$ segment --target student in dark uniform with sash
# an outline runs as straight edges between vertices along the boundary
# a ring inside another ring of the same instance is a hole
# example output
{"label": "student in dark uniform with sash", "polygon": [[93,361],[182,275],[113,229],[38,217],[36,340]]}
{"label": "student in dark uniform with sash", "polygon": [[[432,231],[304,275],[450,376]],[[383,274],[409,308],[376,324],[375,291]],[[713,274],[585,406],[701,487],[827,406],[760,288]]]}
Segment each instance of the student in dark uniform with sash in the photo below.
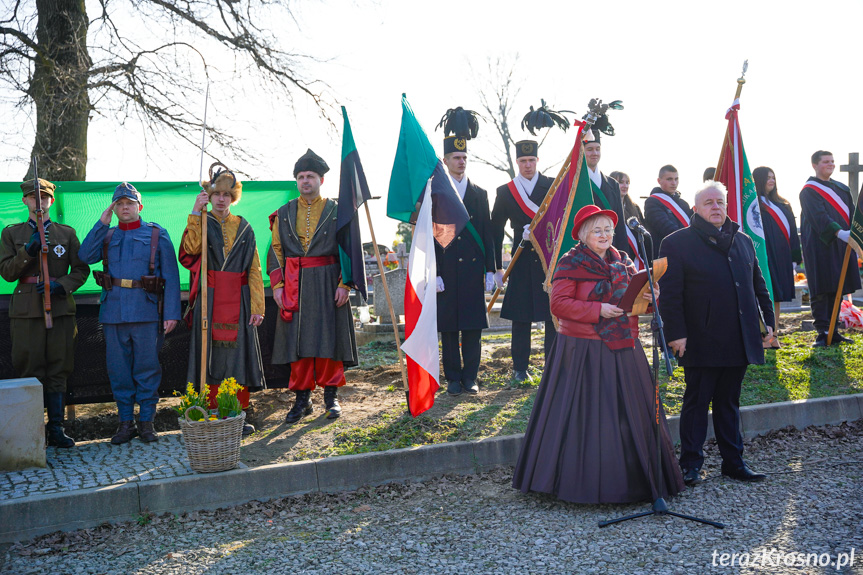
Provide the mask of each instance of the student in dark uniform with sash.
{"label": "student in dark uniform with sash", "polygon": [[528,238],[530,223],[553,182],[551,178],[538,173],[536,166],[538,155],[538,142],[524,139],[515,144],[519,174],[509,183],[497,188],[495,202],[491,216],[492,231],[495,244],[495,257],[497,269],[494,279],[498,287],[502,287],[502,254],[505,224],[509,220],[515,242],[510,253],[515,254],[519,242],[524,240],[524,248],[508,278],[508,285],[501,308],[501,317],[512,321],[512,349],[514,377],[517,381],[526,381],[530,350],[530,334],[532,322],[539,321],[545,322],[545,337],[544,346],[546,358],[551,348],[556,334],[549,307],[549,298],[543,287],[545,276],[540,260]]}
{"label": "student in dark uniform with sash", "polygon": [[339,247],[336,238],[337,216],[337,201],[321,197],[320,189],[329,168],[325,161],[309,149],[295,164],[293,173],[298,183],[300,197],[290,201],[271,215],[272,245],[267,257],[267,267],[273,289],[273,296],[281,311],[276,327],[272,364],[291,364],[289,388],[297,396],[294,405],[287,415],[286,423],[293,424],[312,413],[311,392],[318,386],[323,387],[326,416],[330,420],[340,416],[341,408],[337,399],[338,388],[345,385],[344,367],[357,365],[358,356],[353,317],[349,301],[349,289],[340,280]]}
{"label": "student in dark uniform with sash", "polygon": [[[79,257],[88,264],[103,262],[103,271],[93,273],[102,290],[100,298],[100,318],[106,344],[107,369],[114,398],[118,406],[119,428],[110,441],[115,445],[126,443],[137,435],[145,442],[155,442],[159,439],[153,425],[162,377],[162,371],[158,356],[165,334],[171,332],[181,318],[179,272],[174,247],[167,231],[157,224],[143,221],[139,214],[143,207],[141,195],[132,184],[124,182],[116,187],[112,201],[81,244]],[[139,419],[136,427],[134,415],[134,404],[139,404]],[[118,219],[118,227],[110,226],[114,213]]]}
{"label": "student in dark uniform with sash", "polygon": [[[627,223],[633,216],[640,224],[644,225],[644,216],[639,205],[633,201],[628,193],[630,186],[630,177],[626,173],[619,171],[609,173],[609,177],[617,182],[619,186],[624,219]],[[637,270],[644,269],[644,263],[638,250],[638,245],[637,238],[634,232],[627,227],[625,227],[629,248],[628,252],[636,254],[631,258]],[[651,244],[647,243],[646,247]]]}
{"label": "student in dark uniform with sash", "polygon": [[29,220],[5,227],[0,236],[0,276],[9,283],[17,282],[11,297],[8,310],[12,348],[11,353],[12,364],[19,377],[35,377],[42,383],[44,400],[48,416],[46,439],[48,446],[67,448],[75,446],[74,440],[65,434],[63,425],[65,396],[67,379],[74,369],[74,354],[77,331],[75,315],[76,305],[72,294],[86,281],[90,268],[78,258],[79,241],[72,227],[49,220],[49,208],[53,204],[55,184],[39,178],[46,241],[48,245],[48,287],[51,298],[52,328],[46,329],[43,302],[45,283],[39,281],[42,243],[37,228],[37,201],[35,195],[35,180],[22,182],[23,203],[28,207]]}
{"label": "student in dark uniform with sash", "polygon": [[[849,237],[850,220],[853,214],[854,205],[849,188],[830,178],[835,168],[835,162],[831,152],[819,150],[812,155],[811,162],[816,175],[809,178],[800,194],[801,212],[801,241],[814,325],[818,333],[814,347],[826,346],[834,299],[839,286],[839,279]],[[858,258],[853,250],[849,253],[849,263],[842,290],[842,295],[852,293],[862,287],[856,263]],[[832,344],[852,341],[838,334],[838,323],[833,335]]]}
{"label": "student in dark uniform with sash", "polygon": [[[774,334],[778,328],[780,309],[780,302],[791,302],[795,297],[794,277],[796,265],[802,263],[802,253],[794,213],[788,201],[779,195],[774,171],[767,167],[757,167],[752,173],[760,203],[765,235],[769,271],[772,282],[775,321]],[[780,348],[779,340],[775,338],[771,343],[765,342],[765,346]]]}
{"label": "student in dark uniform with sash", "polygon": [[[186,381],[195,382],[200,380],[201,338],[201,307],[197,302],[200,291],[201,236],[202,209],[212,202],[212,209],[207,213],[208,233],[208,348],[207,382],[210,387],[210,407],[215,409],[218,386],[224,379],[233,377],[242,388],[237,394],[243,408],[249,408],[249,391],[257,391],[266,388],[257,329],[264,320],[264,288],[255,235],[248,221],[231,213],[231,206],[240,201],[243,185],[227,168],[213,172],[214,163],[210,170],[210,180],[202,183],[203,189],[197,197],[181,241],[179,262],[191,271],[190,292],[190,309],[194,310],[194,319],[187,317],[191,328],[189,366]],[[246,422],[243,435],[254,433],[254,427]]]}
{"label": "student in dark uniform with sash", "polygon": [[693,211],[677,190],[679,179],[678,171],[671,164],[661,167],[657,181],[659,186],[654,188],[644,204],[645,226],[650,233],[653,245],[653,257],[658,257],[661,242],[667,236],[677,230],[688,227]]}
{"label": "student in dark uniform with sash", "polygon": [[470,216],[468,225],[447,249],[442,249],[436,242],[438,329],[441,333],[442,361],[449,394],[456,396],[464,392],[472,394],[479,393],[476,381],[480,360],[482,330],[488,327],[486,308],[485,291],[493,288],[493,273],[496,268],[487,192],[470,181],[465,174],[467,158],[467,139],[453,135],[444,139],[444,163],[459,195]]}
{"label": "student in dark uniform with sash", "polygon": [[618,182],[602,173],[598,168],[598,164],[601,158],[600,130],[592,129],[587,134],[583,145],[588,174],[595,187],[593,191],[593,203],[603,209],[614,211],[617,216],[613,245],[619,252],[626,252],[632,259],[637,255],[637,251],[632,251],[627,238],[627,229],[623,211],[620,188]]}

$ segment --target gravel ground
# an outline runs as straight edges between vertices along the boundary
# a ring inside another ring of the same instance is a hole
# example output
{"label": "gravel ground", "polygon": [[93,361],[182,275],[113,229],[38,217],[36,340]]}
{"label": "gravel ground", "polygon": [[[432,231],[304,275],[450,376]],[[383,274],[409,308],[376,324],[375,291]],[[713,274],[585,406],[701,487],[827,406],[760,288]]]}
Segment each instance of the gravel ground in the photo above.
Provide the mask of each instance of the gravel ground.
{"label": "gravel ground", "polygon": [[[428,482],[379,486],[341,494],[317,494],[260,502],[214,511],[140,518],[135,522],[51,535],[0,548],[0,574],[153,574],[406,573],[619,573],[623,574],[758,573],[863,573],[863,420],[853,424],[777,432],[747,442],[747,458],[754,469],[772,473],[764,483],[748,485],[723,478],[718,474],[716,445],[708,444],[707,482],[669,500],[671,510],[727,523],[723,530],[667,516],[641,518],[599,530],[597,521],[648,509],[648,505],[598,506],[567,504],[545,495],[524,495],[510,488],[511,469],[500,469],[477,476],[445,477]],[[749,567],[722,566],[723,553],[749,553]],[[800,566],[805,557],[783,556],[778,553],[813,554],[811,560],[831,560],[830,566]],[[837,557],[850,562],[852,549],[855,563],[836,569]]]}

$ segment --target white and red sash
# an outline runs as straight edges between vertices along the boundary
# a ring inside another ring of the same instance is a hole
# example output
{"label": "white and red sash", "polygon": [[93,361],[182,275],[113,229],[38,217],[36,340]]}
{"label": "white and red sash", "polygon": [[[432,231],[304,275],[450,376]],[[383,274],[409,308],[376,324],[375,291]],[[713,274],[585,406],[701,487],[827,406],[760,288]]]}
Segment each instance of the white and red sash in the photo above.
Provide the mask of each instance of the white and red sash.
{"label": "white and red sash", "polygon": [[673,198],[666,194],[661,192],[653,192],[650,197],[654,198],[661,202],[665,207],[671,211],[683,227],[688,227],[690,222],[690,218],[682,208],[675,202]]}
{"label": "white and red sash", "polygon": [[524,190],[517,186],[514,180],[513,180],[508,183],[508,188],[516,202],[524,213],[532,220],[539,208],[529,197]]}
{"label": "white and red sash", "polygon": [[790,224],[781,208],[765,197],[761,197],[763,207],[765,212],[770,215],[782,232],[786,240],[790,244],[790,237],[791,229]]}
{"label": "white and red sash", "polygon": [[645,268],[644,264],[639,254],[639,252],[636,239],[632,230],[626,227],[627,238],[630,247],[635,255],[633,261],[637,271],[640,271]]}
{"label": "white and red sash", "polygon": [[846,228],[850,226],[850,209],[833,189],[818,182],[809,180],[803,188],[809,188],[817,193],[841,215],[845,224]]}

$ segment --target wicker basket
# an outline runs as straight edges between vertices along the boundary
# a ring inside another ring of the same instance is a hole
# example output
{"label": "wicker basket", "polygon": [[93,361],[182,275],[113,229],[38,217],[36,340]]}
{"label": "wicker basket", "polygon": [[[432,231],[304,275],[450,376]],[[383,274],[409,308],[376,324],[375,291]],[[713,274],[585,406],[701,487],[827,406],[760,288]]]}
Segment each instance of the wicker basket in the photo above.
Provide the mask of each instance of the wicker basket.
{"label": "wicker basket", "polygon": [[[242,438],[242,432],[246,414],[242,412],[238,416],[211,421],[207,420],[208,415],[205,410],[197,406],[191,406],[185,413],[184,417],[178,418],[191,467],[195,471],[206,473],[223,471],[235,468],[239,460],[240,447]],[[193,421],[188,417],[191,410],[198,410],[204,415],[204,419],[200,421]]]}

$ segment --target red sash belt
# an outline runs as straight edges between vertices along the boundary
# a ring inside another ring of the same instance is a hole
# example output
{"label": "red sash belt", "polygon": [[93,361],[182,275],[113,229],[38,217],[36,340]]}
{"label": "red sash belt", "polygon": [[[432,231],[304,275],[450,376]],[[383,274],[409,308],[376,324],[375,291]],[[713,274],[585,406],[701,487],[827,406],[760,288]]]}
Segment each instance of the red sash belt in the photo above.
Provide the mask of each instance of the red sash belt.
{"label": "red sash belt", "polygon": [[[241,287],[248,284],[248,272],[229,272],[212,270],[208,270],[208,287],[213,289],[211,330],[213,342],[237,342],[238,332],[240,327]],[[229,343],[226,347],[234,347]]]}
{"label": "red sash belt", "polygon": [[310,268],[338,264],[339,260],[338,256],[318,256],[314,257],[285,257],[285,268],[276,270],[270,274],[271,286],[284,281],[282,300],[283,305],[279,315],[284,321],[289,322],[293,320],[293,312],[299,311],[299,269],[304,268]]}

